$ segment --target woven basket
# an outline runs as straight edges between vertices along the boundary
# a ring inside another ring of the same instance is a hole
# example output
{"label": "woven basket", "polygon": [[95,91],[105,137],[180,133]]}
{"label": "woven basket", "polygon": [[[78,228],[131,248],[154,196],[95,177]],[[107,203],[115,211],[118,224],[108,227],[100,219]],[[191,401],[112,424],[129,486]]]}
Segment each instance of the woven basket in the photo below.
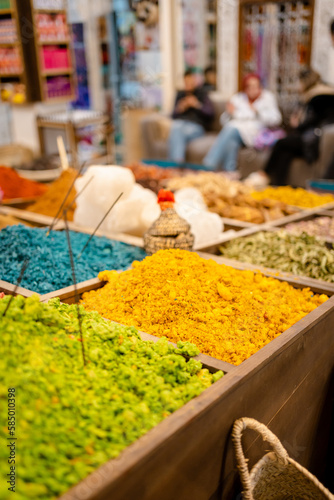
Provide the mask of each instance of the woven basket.
{"label": "woven basket", "polygon": [[191,233],[178,235],[176,238],[170,237],[154,236],[147,233],[144,236],[144,247],[147,254],[151,255],[160,250],[173,249],[192,250],[194,242],[194,237]]}
{"label": "woven basket", "polygon": [[0,165],[8,166],[13,167],[20,166],[25,163],[31,162],[33,159],[33,153],[31,149],[27,147],[17,144],[13,144],[0,147]]}
{"label": "woven basket", "polygon": [[[243,418],[236,421],[233,428],[232,435],[237,462],[243,488],[243,500],[323,500],[327,499],[334,500],[334,496],[309,472],[303,467],[291,458],[278,439],[266,426],[251,418]],[[246,459],[243,451],[241,438],[243,432],[247,427],[258,432],[262,437],[266,441],[271,445],[273,451],[265,455],[249,472]]]}
{"label": "woven basket", "polygon": [[176,212],[174,208],[167,208],[166,210],[162,211],[159,217],[152,225],[149,229],[148,233],[153,236],[177,236],[181,234],[190,232],[190,227],[189,223],[179,216]]}

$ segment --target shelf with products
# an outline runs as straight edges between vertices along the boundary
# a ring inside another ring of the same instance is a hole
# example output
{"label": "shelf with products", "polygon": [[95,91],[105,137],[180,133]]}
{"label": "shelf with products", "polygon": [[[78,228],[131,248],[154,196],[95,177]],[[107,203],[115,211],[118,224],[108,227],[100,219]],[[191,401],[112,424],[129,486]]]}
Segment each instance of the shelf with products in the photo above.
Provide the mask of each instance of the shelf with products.
{"label": "shelf with products", "polygon": [[73,73],[73,69],[65,68],[59,68],[55,69],[44,71],[41,73],[43,77],[47,77],[63,75],[69,75]]}
{"label": "shelf with products", "polygon": [[[42,46],[53,45],[70,45],[70,43],[71,43],[69,39],[67,40],[63,40],[57,39],[59,40],[52,40],[42,41],[38,41],[38,44]],[[1,42],[0,45],[1,47]]]}
{"label": "shelf with products", "polygon": [[[65,9],[65,2],[55,2],[48,0],[43,1],[48,6],[43,8],[40,4],[44,3],[39,0],[37,9],[33,9],[33,17],[36,27],[36,38],[38,42],[36,45],[37,58],[42,96],[43,100],[53,101],[55,99],[72,100],[75,95],[75,88],[73,62],[72,49],[70,41],[70,30],[67,21],[67,13]],[[57,42],[54,44],[48,42],[57,37]],[[65,39],[67,43],[62,43]]]}
{"label": "shelf with products", "polygon": [[19,46],[19,42],[15,41],[16,42],[1,42],[0,40],[0,48],[8,48],[12,47]]}
{"label": "shelf with products", "polygon": [[34,16],[36,35],[39,42],[47,42],[55,40],[57,44],[65,41],[69,41],[69,30],[67,22],[66,13],[60,12],[53,12],[43,13],[39,11],[34,12]]}
{"label": "shelf with products", "polygon": [[32,0],[32,6],[35,10],[42,11],[40,10],[47,11],[51,11],[49,10],[58,11],[62,11],[66,12],[66,0]]}
{"label": "shelf with products", "polygon": [[[0,74],[0,78],[19,78],[21,77],[23,73],[21,72],[11,72],[5,73],[7,72],[1,72]],[[1,53],[0,51],[0,55],[1,57]]]}
{"label": "shelf with products", "polygon": [[32,100],[54,102],[60,99],[70,101],[75,98],[76,89],[72,51],[71,34],[67,19],[66,3],[62,0],[21,0],[19,8],[19,13],[21,17],[26,19],[30,26],[33,26],[33,36],[29,37],[23,48],[25,61],[29,61],[29,87],[35,91]]}
{"label": "shelf with products", "polygon": [[75,92],[75,88],[73,86],[73,82],[72,78],[68,75],[61,73],[57,74],[51,74],[45,75],[43,85],[43,89],[44,99],[51,102],[55,99],[72,100],[74,96]]}
{"label": "shelf with products", "polygon": [[62,14],[66,15],[67,14],[66,10],[62,9],[58,10],[59,9],[34,9],[35,11],[39,13],[50,14]]}
{"label": "shelf with products", "polygon": [[25,102],[27,98],[26,93],[26,77],[21,40],[19,34],[19,28],[17,7],[16,0],[0,1],[0,85],[1,101],[16,104],[21,104]]}

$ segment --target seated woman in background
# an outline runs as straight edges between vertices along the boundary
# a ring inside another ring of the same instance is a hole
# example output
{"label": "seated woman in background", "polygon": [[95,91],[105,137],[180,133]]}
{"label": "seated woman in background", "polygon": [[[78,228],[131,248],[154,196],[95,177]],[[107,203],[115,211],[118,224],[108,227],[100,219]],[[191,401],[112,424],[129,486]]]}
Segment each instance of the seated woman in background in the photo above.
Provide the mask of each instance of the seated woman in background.
{"label": "seated woman in background", "polygon": [[204,135],[206,131],[209,127],[214,117],[214,109],[205,89],[197,85],[196,74],[189,68],[184,75],[184,89],[177,93],[174,110],[172,116],[173,120],[169,137],[169,158],[177,163],[182,164],[185,160],[186,149],[188,142]]}
{"label": "seated woman in background", "polygon": [[213,169],[220,170],[230,173],[231,177],[238,178],[237,167],[237,158],[239,150],[242,146],[246,146],[253,147],[256,138],[263,129],[269,127],[277,127],[281,122],[282,118],[274,95],[269,91],[262,88],[259,75],[250,74],[245,77],[243,87],[243,91],[236,94],[232,97],[226,107],[226,112],[222,115],[221,120],[223,127],[211,148],[203,160],[204,165]]}
{"label": "seated woman in background", "polygon": [[245,181],[249,185],[256,187],[264,187],[270,183],[274,185],[286,185],[291,164],[294,158],[303,158],[306,162],[310,164],[318,159],[319,151],[319,144],[322,133],[321,127],[328,124],[334,123],[334,88],[328,86],[320,82],[320,75],[312,69],[302,70],[299,76],[302,102],[302,106],[299,112],[291,116],[290,123],[292,129],[288,136],[278,141],[273,148],[272,152],[264,171],[253,172]]}

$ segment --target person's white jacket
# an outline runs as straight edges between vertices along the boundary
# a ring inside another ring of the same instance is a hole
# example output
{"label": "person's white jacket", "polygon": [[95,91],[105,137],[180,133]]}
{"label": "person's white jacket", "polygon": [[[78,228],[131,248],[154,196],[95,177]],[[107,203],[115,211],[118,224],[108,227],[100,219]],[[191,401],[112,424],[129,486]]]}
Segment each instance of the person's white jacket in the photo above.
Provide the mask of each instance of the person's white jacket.
{"label": "person's white jacket", "polygon": [[237,128],[245,145],[249,147],[253,147],[256,138],[262,129],[270,127],[276,127],[280,125],[282,121],[282,117],[275,97],[273,93],[267,90],[262,90],[260,97],[253,102],[253,106],[250,105],[247,95],[243,92],[236,93],[229,101],[235,107],[233,114],[226,124],[226,113],[223,114],[221,118],[222,125]]}

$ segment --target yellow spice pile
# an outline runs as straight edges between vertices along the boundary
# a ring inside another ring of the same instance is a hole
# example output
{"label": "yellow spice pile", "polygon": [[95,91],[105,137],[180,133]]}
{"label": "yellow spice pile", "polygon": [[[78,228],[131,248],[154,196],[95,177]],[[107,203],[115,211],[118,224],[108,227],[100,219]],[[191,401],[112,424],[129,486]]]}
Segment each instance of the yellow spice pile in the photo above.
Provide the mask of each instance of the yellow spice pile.
{"label": "yellow spice pile", "polygon": [[[33,212],[53,217],[55,217],[66,195],[77,176],[77,170],[70,168],[67,170],[63,171],[59,178],[51,184],[47,192],[43,195],[35,202],[27,207],[27,210]],[[64,208],[71,207],[68,209],[67,216],[68,220],[73,221],[74,213],[77,204],[72,204],[77,194],[75,187],[73,187],[68,197]]]}
{"label": "yellow spice pile", "polygon": [[205,260],[194,253],[181,250],[162,250],[140,262],[134,262],[132,269],[119,274],[115,271],[106,271],[99,274],[100,279],[108,282],[103,288],[84,294],[82,302],[87,311],[97,310],[102,316],[126,325],[133,325],[143,331],[160,337],[165,336],[171,341],[189,341],[195,343],[201,352],[236,365],[239,364],[328,299],[325,295],[315,295],[308,289],[295,289],[288,284],[252,271],[239,271],[211,260]]}
{"label": "yellow spice pile", "polygon": [[256,200],[259,201],[267,199],[276,200],[287,204],[304,208],[312,208],[333,202],[334,198],[331,194],[319,194],[308,191],[302,188],[293,188],[290,186],[282,186],[278,187],[268,187],[262,191],[252,193],[252,197]]}

